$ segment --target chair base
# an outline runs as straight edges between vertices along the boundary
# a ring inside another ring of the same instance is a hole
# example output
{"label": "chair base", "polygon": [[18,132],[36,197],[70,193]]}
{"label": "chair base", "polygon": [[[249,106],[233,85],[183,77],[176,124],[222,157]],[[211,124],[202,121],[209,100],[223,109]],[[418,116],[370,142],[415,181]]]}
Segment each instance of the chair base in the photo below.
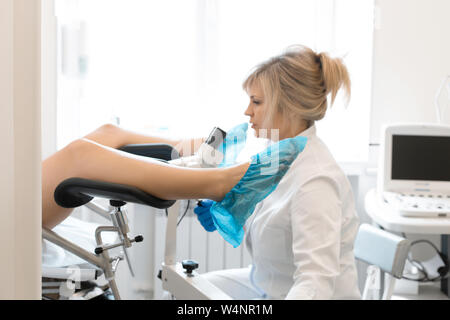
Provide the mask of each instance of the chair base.
{"label": "chair base", "polygon": [[102,286],[94,281],[83,281],[75,284],[71,280],[48,278],[42,278],[42,299],[45,300],[114,300],[114,295],[107,284]]}

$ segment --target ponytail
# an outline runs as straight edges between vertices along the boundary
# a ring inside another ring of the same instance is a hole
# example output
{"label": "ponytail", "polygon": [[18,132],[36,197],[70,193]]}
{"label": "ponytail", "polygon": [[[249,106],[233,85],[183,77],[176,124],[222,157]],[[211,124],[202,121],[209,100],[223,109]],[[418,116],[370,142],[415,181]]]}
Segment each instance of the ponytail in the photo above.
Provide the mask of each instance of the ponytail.
{"label": "ponytail", "polygon": [[344,89],[347,105],[351,95],[351,83],[348,71],[341,58],[332,58],[326,53],[321,52],[318,56],[325,88],[326,95],[331,94],[331,102],[330,107],[334,102],[337,94],[341,87]]}

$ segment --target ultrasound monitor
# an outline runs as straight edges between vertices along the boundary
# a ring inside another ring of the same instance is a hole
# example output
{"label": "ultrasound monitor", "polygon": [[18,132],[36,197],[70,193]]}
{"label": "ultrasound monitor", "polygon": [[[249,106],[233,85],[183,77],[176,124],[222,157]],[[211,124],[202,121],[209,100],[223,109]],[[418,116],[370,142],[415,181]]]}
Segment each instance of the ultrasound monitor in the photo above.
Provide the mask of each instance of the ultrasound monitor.
{"label": "ultrasound monitor", "polygon": [[395,124],[384,127],[382,133],[383,140],[382,140],[380,156],[380,164],[379,187],[383,187],[381,191],[406,192],[441,193],[450,194],[450,126],[433,124]]}

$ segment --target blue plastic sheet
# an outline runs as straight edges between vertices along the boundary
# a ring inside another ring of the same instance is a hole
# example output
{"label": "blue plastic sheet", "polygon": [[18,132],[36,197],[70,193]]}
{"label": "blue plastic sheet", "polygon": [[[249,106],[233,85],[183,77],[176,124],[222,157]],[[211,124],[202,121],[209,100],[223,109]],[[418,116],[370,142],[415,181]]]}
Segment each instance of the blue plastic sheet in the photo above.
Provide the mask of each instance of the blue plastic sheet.
{"label": "blue plastic sheet", "polygon": [[227,193],[222,201],[214,203],[211,208],[211,213],[215,226],[224,239],[235,247],[240,245],[244,236],[243,226],[248,218],[253,212],[257,203],[264,199],[275,190],[278,184],[300,152],[302,152],[307,142],[307,138],[302,136],[292,138],[284,139],[270,146],[262,152],[253,156],[251,164],[242,179]]}
{"label": "blue plastic sheet", "polygon": [[243,123],[234,127],[228,131],[223,143],[219,150],[221,150],[224,155],[222,162],[220,163],[218,167],[226,167],[230,166],[234,164],[238,156],[242,150],[245,146],[247,137],[248,123]]}

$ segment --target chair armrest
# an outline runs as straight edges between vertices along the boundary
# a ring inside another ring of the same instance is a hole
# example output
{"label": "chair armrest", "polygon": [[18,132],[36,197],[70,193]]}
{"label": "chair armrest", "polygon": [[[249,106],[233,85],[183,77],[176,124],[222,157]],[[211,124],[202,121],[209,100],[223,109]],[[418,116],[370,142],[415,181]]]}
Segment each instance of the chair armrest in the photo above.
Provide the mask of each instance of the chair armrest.
{"label": "chair armrest", "polygon": [[399,279],[402,277],[404,267],[410,246],[410,241],[404,238],[374,227],[368,224],[362,224],[359,229],[354,246],[354,250],[355,258],[371,265],[375,265],[385,272],[386,272]]}

